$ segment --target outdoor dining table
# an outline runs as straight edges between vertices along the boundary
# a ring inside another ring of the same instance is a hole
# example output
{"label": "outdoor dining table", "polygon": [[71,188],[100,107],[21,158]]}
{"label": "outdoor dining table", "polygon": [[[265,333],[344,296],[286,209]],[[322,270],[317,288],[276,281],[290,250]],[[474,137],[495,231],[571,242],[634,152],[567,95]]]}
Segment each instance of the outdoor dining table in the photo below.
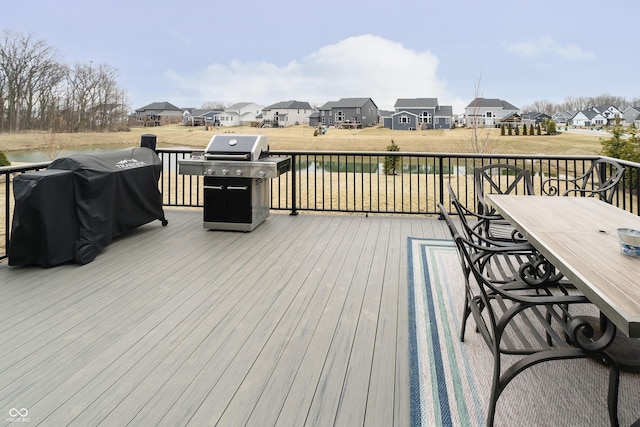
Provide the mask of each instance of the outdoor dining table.
{"label": "outdoor dining table", "polygon": [[[616,326],[618,331],[631,338],[640,338],[640,258],[622,254],[616,230],[620,228],[640,229],[640,217],[597,199],[586,197],[566,197],[511,195],[487,195],[490,204],[522,234],[538,251],[567,277],[600,311],[610,321]],[[640,363],[640,352],[636,356]]]}
{"label": "outdoor dining table", "polygon": [[[549,261],[565,275],[600,311],[601,315],[616,326],[618,333],[615,341],[606,351],[620,354],[610,354],[615,359],[621,357],[624,363],[617,362],[622,370],[640,371],[640,301],[640,258],[622,254],[617,233],[617,228],[628,228],[640,230],[640,217],[597,199],[588,197],[562,197],[494,194],[487,197],[488,202],[506,219]],[[632,426],[640,426],[639,419]]]}

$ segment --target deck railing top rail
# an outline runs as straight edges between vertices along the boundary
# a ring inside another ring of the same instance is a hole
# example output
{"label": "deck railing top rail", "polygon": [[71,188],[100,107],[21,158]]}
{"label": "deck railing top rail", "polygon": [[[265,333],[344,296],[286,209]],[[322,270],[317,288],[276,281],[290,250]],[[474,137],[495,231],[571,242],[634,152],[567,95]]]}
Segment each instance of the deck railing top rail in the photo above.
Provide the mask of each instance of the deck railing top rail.
{"label": "deck railing top rail", "polygon": [[[292,157],[292,167],[290,171],[271,181],[271,209],[285,211],[296,214],[302,211],[372,214],[439,215],[438,204],[442,203],[451,210],[447,188],[449,183],[463,204],[472,209],[476,199],[473,178],[474,168],[492,163],[511,164],[530,171],[536,193],[541,192],[542,182],[550,176],[576,176],[586,170],[595,160],[603,157],[596,155],[499,154],[362,151],[272,150],[271,155]],[[165,206],[200,207],[204,206],[203,176],[179,175],[179,161],[191,156],[194,148],[158,148],[157,152],[163,162],[163,171],[159,185]],[[40,162],[35,164],[0,167],[0,259],[6,257],[14,205],[12,186],[14,175],[46,168],[49,162]],[[640,184],[640,163],[613,159],[625,167],[625,174],[612,201],[614,205],[636,214],[640,213],[640,202],[637,195]],[[509,186],[510,177],[506,175],[500,178]]]}

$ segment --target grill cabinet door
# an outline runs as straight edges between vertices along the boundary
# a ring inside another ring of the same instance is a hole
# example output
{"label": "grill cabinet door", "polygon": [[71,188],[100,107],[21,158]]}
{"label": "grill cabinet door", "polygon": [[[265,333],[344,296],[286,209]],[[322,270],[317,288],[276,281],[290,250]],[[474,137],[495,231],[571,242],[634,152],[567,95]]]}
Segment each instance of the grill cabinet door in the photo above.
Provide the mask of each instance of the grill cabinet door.
{"label": "grill cabinet door", "polygon": [[237,223],[252,223],[252,191],[253,179],[241,178],[227,178],[227,184],[228,222]]}
{"label": "grill cabinet door", "polygon": [[245,178],[232,178],[204,177],[204,222],[211,222],[240,223],[252,223],[252,190],[253,180]]}

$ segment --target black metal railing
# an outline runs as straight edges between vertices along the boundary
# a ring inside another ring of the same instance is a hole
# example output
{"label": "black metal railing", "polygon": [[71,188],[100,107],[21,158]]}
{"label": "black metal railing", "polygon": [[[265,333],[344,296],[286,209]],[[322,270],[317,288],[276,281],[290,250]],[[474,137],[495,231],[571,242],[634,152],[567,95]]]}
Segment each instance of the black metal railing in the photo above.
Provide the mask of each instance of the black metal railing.
{"label": "black metal railing", "polygon": [[[472,208],[476,197],[473,176],[474,167],[495,163],[512,164],[531,171],[536,194],[540,194],[543,180],[551,176],[578,176],[588,169],[592,162],[601,156],[571,156],[472,154],[400,152],[357,152],[289,151],[276,150],[271,155],[292,157],[292,167],[290,171],[271,181],[271,210],[289,211],[293,215],[303,211],[353,213],[370,214],[439,215],[439,202],[450,208],[447,186],[451,185],[460,200],[468,207]],[[163,163],[163,171],[159,185],[165,206],[203,207],[203,176],[182,175],[178,173],[180,160],[190,157],[191,149],[157,149]],[[48,162],[24,166],[0,168],[0,216],[0,223],[3,227],[0,237],[0,259],[6,258],[13,208],[12,180],[16,174],[46,168]],[[640,164],[618,160],[627,170],[612,201],[614,205],[636,214],[640,214],[640,201],[636,193],[640,185]],[[510,176],[503,176],[502,181],[505,186],[509,186]]]}

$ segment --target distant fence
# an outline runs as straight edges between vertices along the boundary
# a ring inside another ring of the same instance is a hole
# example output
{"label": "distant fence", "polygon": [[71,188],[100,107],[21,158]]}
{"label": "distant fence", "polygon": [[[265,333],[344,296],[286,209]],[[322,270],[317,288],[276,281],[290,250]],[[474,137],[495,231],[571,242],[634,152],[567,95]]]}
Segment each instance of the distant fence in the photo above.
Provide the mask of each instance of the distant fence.
{"label": "distant fence", "polygon": [[[473,169],[487,164],[500,163],[518,166],[531,172],[536,193],[540,195],[542,182],[550,176],[577,176],[582,174],[598,156],[498,155],[406,152],[357,152],[289,151],[276,150],[270,153],[276,156],[291,156],[293,165],[290,171],[271,181],[271,210],[289,211],[292,215],[305,211],[347,213],[409,215],[439,215],[438,203],[450,208],[447,186],[448,182],[466,207],[473,208],[475,197]],[[179,175],[179,161],[190,157],[191,149],[157,149],[163,163],[163,172],[159,184],[164,206],[202,207],[204,203],[203,176]],[[6,257],[14,203],[12,191],[12,184],[15,174],[47,168],[48,162],[25,166],[0,168],[0,224],[4,226],[0,232],[0,259]],[[625,177],[621,182],[612,204],[636,214],[640,213],[640,203],[636,192],[640,185],[640,164],[622,161],[617,161],[626,167]],[[509,185],[511,177],[505,176],[500,180],[505,187]]]}

